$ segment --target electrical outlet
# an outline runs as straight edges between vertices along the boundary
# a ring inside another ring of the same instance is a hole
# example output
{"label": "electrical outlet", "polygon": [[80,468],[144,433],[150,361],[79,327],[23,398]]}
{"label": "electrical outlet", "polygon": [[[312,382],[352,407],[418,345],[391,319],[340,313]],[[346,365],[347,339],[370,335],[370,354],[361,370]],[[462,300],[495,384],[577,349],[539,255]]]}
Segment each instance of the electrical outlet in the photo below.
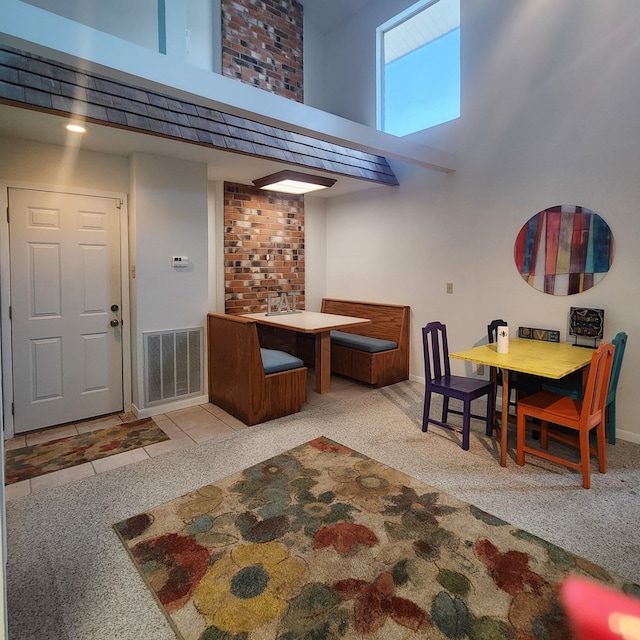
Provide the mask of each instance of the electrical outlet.
{"label": "electrical outlet", "polygon": [[478,364],[476,368],[476,374],[480,376],[484,375],[485,371],[485,366],[482,364]]}
{"label": "electrical outlet", "polygon": [[446,286],[446,290],[447,294],[452,294],[453,292],[453,283],[447,283]]}

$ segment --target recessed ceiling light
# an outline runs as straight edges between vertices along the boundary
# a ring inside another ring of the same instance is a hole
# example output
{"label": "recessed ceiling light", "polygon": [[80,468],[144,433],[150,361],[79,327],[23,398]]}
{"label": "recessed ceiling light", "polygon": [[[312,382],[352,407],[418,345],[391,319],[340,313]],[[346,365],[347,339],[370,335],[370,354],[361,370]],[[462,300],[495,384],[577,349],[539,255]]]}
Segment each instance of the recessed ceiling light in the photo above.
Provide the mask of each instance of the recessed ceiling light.
{"label": "recessed ceiling light", "polygon": [[75,123],[70,123],[66,125],[66,129],[71,132],[78,133],[86,133],[86,128],[83,126],[79,124]]}

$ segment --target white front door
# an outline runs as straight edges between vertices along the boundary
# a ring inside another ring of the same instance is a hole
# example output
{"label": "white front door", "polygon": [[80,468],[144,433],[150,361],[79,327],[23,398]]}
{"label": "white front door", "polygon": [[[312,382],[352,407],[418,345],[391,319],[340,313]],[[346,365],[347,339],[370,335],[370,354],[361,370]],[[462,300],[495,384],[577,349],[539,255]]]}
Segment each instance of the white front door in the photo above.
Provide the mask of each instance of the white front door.
{"label": "white front door", "polygon": [[12,345],[14,402],[14,431],[18,433],[122,410],[123,404],[122,336],[121,332],[120,217],[117,199],[111,198],[9,188],[9,234],[10,242]]}

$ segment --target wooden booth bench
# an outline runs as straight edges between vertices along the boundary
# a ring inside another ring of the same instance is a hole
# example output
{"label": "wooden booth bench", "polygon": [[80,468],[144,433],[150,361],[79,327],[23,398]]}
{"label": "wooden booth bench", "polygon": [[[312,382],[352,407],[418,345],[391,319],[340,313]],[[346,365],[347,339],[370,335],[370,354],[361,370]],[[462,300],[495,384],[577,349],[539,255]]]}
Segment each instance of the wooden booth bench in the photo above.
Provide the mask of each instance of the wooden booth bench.
{"label": "wooden booth bench", "polygon": [[[410,306],[323,298],[320,312],[371,319],[371,324],[331,332],[331,372],[369,384],[377,388],[405,380],[409,378],[410,328]],[[308,364],[314,364],[314,341],[305,335],[298,334],[298,356]]]}
{"label": "wooden booth bench", "polygon": [[246,424],[251,425],[298,412],[307,397],[307,370],[302,360],[282,351],[260,348],[256,321],[242,316],[213,313],[208,313],[208,344],[209,400]]}

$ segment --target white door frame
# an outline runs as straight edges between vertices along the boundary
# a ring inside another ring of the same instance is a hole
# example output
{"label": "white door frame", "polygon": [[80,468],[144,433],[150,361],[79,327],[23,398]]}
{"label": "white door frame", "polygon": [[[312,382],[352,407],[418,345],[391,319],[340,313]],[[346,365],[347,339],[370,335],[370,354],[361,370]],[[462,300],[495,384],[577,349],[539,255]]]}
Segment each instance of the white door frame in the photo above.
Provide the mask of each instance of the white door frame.
{"label": "white door frame", "polygon": [[11,328],[9,313],[11,302],[10,279],[9,225],[6,213],[8,209],[8,188],[14,188],[110,198],[121,201],[120,214],[120,247],[122,311],[121,319],[123,323],[121,327],[123,358],[123,408],[125,412],[131,411],[131,348],[130,313],[129,260],[127,193],[123,193],[54,185],[47,185],[10,181],[0,181],[0,248],[0,341],[2,376],[2,408],[5,440],[15,435],[12,411],[13,387],[13,370]]}

